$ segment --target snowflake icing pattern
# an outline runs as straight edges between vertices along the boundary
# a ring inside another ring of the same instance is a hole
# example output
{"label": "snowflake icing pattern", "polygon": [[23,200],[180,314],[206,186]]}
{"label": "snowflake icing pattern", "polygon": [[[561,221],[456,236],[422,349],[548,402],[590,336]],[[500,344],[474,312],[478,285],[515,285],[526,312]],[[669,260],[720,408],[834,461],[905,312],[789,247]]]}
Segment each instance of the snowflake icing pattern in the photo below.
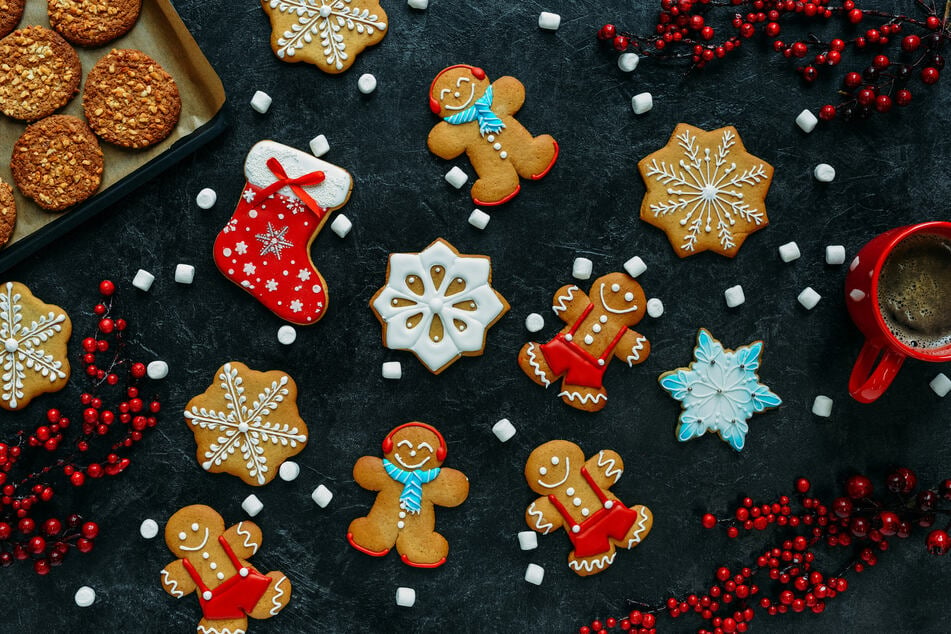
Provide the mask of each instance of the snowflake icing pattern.
{"label": "snowflake icing pattern", "polygon": [[[255,238],[263,244],[260,253],[261,257],[272,252],[280,261],[283,249],[289,247],[294,247],[293,243],[289,241],[285,237],[289,229],[287,225],[276,230],[268,221],[266,233],[256,234]],[[254,273],[252,270],[249,274]]]}
{"label": "snowflake icing pattern", "polygon": [[[244,379],[235,366],[228,362],[218,372],[220,394],[216,393],[213,386],[203,395],[193,400],[183,415],[193,427],[203,468],[208,471],[223,471],[235,463],[246,471],[250,479],[242,477],[247,483],[264,485],[276,475],[267,463],[266,447],[278,456],[277,464],[302,450],[307,440],[307,430],[297,413],[293,399],[287,399],[290,391],[287,386],[291,379],[286,375],[266,386],[250,405],[245,394]],[[284,422],[267,420],[269,415],[275,415],[286,399],[289,405],[281,411],[296,422],[293,426]],[[227,412],[193,403],[200,400],[224,399]],[[241,366],[248,373],[260,374]]]}
{"label": "snowflake icing pattern", "polygon": [[[676,243],[681,257],[709,249],[730,256],[734,255],[747,235],[766,226],[768,221],[763,204],[773,171],[771,166],[747,153],[733,127],[726,127],[709,133],[682,123],[675,131],[667,147],[641,161],[639,168],[648,188],[640,218],[666,231],[672,244]],[[675,143],[681,156],[676,163],[663,160]],[[748,168],[738,171],[738,162],[751,164]],[[673,224],[667,218],[671,216],[680,218]]]}
{"label": "snowflake icing pattern", "polygon": [[683,406],[677,430],[678,440],[685,441],[698,437],[709,431],[716,432],[737,451],[743,449],[748,429],[747,421],[753,414],[781,405],[781,399],[766,386],[760,383],[756,371],[759,366],[763,343],[759,341],[733,351],[727,350],[704,328],[698,333],[698,342],[694,352],[694,361],[687,367],[664,373],[659,380],[662,387]]}

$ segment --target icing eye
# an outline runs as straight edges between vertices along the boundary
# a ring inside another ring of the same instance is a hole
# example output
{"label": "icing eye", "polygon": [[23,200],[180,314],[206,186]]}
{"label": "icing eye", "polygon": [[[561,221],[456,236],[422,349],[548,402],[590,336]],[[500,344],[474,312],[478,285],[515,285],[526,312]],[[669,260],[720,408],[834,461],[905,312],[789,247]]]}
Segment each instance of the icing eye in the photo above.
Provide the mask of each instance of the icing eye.
{"label": "icing eye", "polygon": [[180,532],[178,536],[181,541],[185,541],[187,538],[187,534],[184,532]]}
{"label": "icing eye", "polygon": [[611,288],[612,292],[618,292],[620,289],[620,285],[616,283],[614,284],[612,284]]}
{"label": "icing eye", "polygon": [[558,457],[557,456],[553,456],[551,459],[551,464],[556,465],[558,465],[560,461]]}
{"label": "icing eye", "polygon": [[625,301],[629,302],[633,301],[634,297],[633,293],[629,292],[627,292],[624,297]]}
{"label": "icing eye", "polygon": [[539,470],[540,475],[544,476],[545,475],[547,474],[547,468],[545,467],[540,467]]}
{"label": "icing eye", "polygon": [[191,525],[191,529],[193,532],[197,532],[199,529],[199,525],[198,523],[194,523]]}

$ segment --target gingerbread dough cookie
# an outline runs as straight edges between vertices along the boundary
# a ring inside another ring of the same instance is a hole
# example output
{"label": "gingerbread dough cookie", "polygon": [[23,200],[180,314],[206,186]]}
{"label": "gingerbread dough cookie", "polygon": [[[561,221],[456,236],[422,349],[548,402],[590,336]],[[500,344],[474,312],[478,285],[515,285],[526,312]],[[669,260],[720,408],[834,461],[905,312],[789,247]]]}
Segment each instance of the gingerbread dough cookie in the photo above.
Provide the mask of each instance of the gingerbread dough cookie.
{"label": "gingerbread dough cookie", "polygon": [[522,347],[518,357],[519,365],[528,377],[538,384],[547,388],[558,378],[563,377],[559,395],[565,403],[577,409],[587,411],[600,411],[607,403],[607,392],[601,380],[613,356],[625,361],[630,367],[643,362],[649,355],[650,345],[646,337],[630,328],[640,322],[646,311],[646,299],[641,286],[632,278],[622,273],[612,273],[596,279],[587,295],[576,285],[567,285],[557,291],[553,300],[553,312],[567,324],[549,343],[542,344],[531,342]]}
{"label": "gingerbread dough cookie", "polygon": [[78,91],[82,73],[81,63],[77,54],[69,44],[56,33],[41,26],[30,26],[13,32],[0,40],[0,100],[0,111],[13,118],[28,121],[35,121],[51,114],[68,103]]}
{"label": "gingerbread dough cookie", "polygon": [[456,507],[468,497],[469,481],[464,474],[454,469],[442,467],[447,451],[445,440],[435,428],[419,422],[411,422],[395,428],[384,439],[382,447],[384,459],[365,455],[358,460],[353,469],[354,480],[365,489],[379,492],[369,515],[354,520],[349,526],[347,539],[354,548],[366,554],[379,557],[387,554],[394,545],[406,565],[423,568],[435,568],[445,563],[449,548],[447,540],[435,530],[435,506]]}
{"label": "gingerbread dough cookie", "polygon": [[11,186],[0,178],[0,247],[4,246],[9,240],[15,228],[17,216],[17,212],[15,200]]}
{"label": "gingerbread dough cookie", "polygon": [[541,179],[551,170],[558,156],[558,143],[549,135],[532,136],[514,117],[525,101],[525,88],[516,78],[505,76],[491,83],[482,69],[467,65],[457,65],[445,69],[436,76],[430,87],[430,109],[444,120],[431,129],[427,142],[430,151],[447,161],[466,153],[479,178],[471,188],[471,196],[477,205],[486,206],[502,204],[512,199],[520,190],[520,178]]}
{"label": "gingerbread dough cookie", "polygon": [[530,455],[526,463],[524,474],[530,488],[541,496],[526,509],[525,520],[531,529],[546,535],[557,528],[564,528],[574,546],[568,557],[569,568],[580,576],[588,576],[604,571],[615,560],[617,548],[631,549],[637,546],[652,529],[652,515],[651,510],[642,505],[627,507],[608,490],[621,478],[624,467],[621,457],[612,450],[603,450],[586,460],[582,449],[574,443],[563,440],[554,440],[537,447]]}
{"label": "gingerbread dough cookie", "polygon": [[0,37],[6,36],[9,33],[18,25],[23,15],[25,4],[25,0],[0,0]]}
{"label": "gingerbread dough cookie", "polygon": [[162,588],[172,596],[178,599],[193,592],[197,593],[203,616],[197,627],[199,634],[234,634],[246,632],[249,618],[266,619],[276,615],[290,602],[292,586],[283,572],[275,571],[263,574],[246,560],[257,553],[262,543],[261,528],[249,521],[240,522],[226,530],[223,518],[213,509],[204,505],[191,505],[178,510],[169,520],[165,529],[165,543],[176,558],[161,571]]}
{"label": "gingerbread dough cookie", "polygon": [[101,46],[118,38],[127,33],[134,25],[139,15],[141,7],[141,0],[48,0],[48,14],[51,27],[73,44],[89,47]]}

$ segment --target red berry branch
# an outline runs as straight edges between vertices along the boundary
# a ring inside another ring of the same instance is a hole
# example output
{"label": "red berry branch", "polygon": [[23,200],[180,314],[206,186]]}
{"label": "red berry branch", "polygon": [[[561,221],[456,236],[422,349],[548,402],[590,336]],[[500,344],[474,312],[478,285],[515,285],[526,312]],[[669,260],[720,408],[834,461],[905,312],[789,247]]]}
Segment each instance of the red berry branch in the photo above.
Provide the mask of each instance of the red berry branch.
{"label": "red berry branch", "polygon": [[[146,374],[146,366],[128,358],[124,338],[127,322],[113,313],[114,283],[104,280],[98,287],[103,299],[92,309],[98,321],[95,335],[83,339],[81,364],[90,387],[80,396],[81,422],[77,424],[57,409],[50,409],[35,429],[16,431],[13,439],[0,444],[0,566],[9,567],[16,561],[30,560],[36,574],[47,575],[52,566],[60,565],[71,548],[84,553],[92,550],[99,528],[95,522],[85,521],[78,513],[69,513],[65,519],[37,516],[64,488],[84,486],[89,480],[118,475],[130,464],[126,455],[147,429],[155,427],[160,406],[158,400],[145,404],[136,385]],[[66,442],[66,433],[78,428],[80,432],[73,442]],[[45,464],[35,471],[27,465]]]}
{"label": "red berry branch", "polygon": [[[770,43],[772,50],[796,64],[796,71],[805,83],[813,83],[822,73],[832,71],[851,55],[863,54],[871,59],[860,63],[865,67],[847,73],[843,80],[840,103],[823,105],[817,113],[821,120],[866,118],[875,112],[886,113],[895,105],[906,106],[911,103],[915,80],[929,86],[938,82],[945,63],[942,52],[951,32],[948,22],[951,0],[947,2],[940,13],[934,1],[915,0],[919,17],[857,7],[855,0],[845,0],[838,6],[830,6],[830,0],[662,0],[654,32],[640,35],[620,31],[612,24],[604,24],[597,33],[598,38],[622,53],[630,50],[642,57],[663,60],[689,60],[690,70],[701,70],[709,63],[735,53],[744,42],[758,34]],[[831,22],[835,19],[842,21],[855,35],[824,39],[810,33],[806,38],[790,41],[779,39],[784,23]],[[719,9],[731,12],[730,29],[715,28],[708,23]],[[731,34],[723,38],[724,29]]]}
{"label": "red berry branch", "polygon": [[[945,480],[935,489],[921,490],[916,496],[917,476],[908,468],[897,468],[886,476],[887,493],[876,498],[872,481],[864,475],[851,476],[845,483],[845,494],[827,504],[810,492],[810,482],[802,477],[795,484],[799,504],[795,511],[789,496],[783,495],[769,502],[757,503],[745,497],[732,514],[721,519],[709,512],[702,517],[703,528],[723,527],[730,538],[737,538],[741,532],[763,531],[772,526],[780,528],[783,534],[774,544],[765,548],[748,565],[735,568],[720,566],[715,572],[715,581],[708,589],[682,597],[672,597],[654,606],[628,601],[633,609],[626,616],[594,621],[579,628],[580,634],[598,634],[618,628],[639,634],[655,634],[657,618],[664,615],[675,619],[694,613],[703,620],[697,634],[719,634],[748,631],[755,616],[760,613],[770,616],[809,611],[818,614],[824,611],[828,602],[849,588],[845,575],[851,572],[860,573],[877,564],[879,554],[888,550],[894,538],[909,538],[916,528],[932,529],[924,540],[927,551],[942,556],[951,550],[950,521],[942,528],[934,528],[938,515],[951,516],[951,508],[939,508],[940,501],[951,502],[951,480]],[[828,555],[837,549],[848,554],[845,559]]]}

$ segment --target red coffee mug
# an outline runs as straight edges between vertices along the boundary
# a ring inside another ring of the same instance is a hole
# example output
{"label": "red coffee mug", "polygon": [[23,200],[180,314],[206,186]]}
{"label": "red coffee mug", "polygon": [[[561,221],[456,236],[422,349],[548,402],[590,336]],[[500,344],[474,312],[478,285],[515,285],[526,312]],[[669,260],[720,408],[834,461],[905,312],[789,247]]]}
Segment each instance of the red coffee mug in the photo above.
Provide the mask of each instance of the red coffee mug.
{"label": "red coffee mug", "polygon": [[845,286],[846,301],[850,317],[866,337],[865,342],[851,373],[849,384],[849,391],[853,398],[864,403],[870,403],[880,397],[893,381],[905,359],[911,357],[925,361],[940,362],[951,361],[951,345],[935,348],[911,347],[896,338],[887,325],[880,311],[878,296],[880,275],[886,260],[898,244],[912,235],[939,235],[951,241],[951,222],[934,221],[893,229],[881,234],[865,245],[851,263]]}

